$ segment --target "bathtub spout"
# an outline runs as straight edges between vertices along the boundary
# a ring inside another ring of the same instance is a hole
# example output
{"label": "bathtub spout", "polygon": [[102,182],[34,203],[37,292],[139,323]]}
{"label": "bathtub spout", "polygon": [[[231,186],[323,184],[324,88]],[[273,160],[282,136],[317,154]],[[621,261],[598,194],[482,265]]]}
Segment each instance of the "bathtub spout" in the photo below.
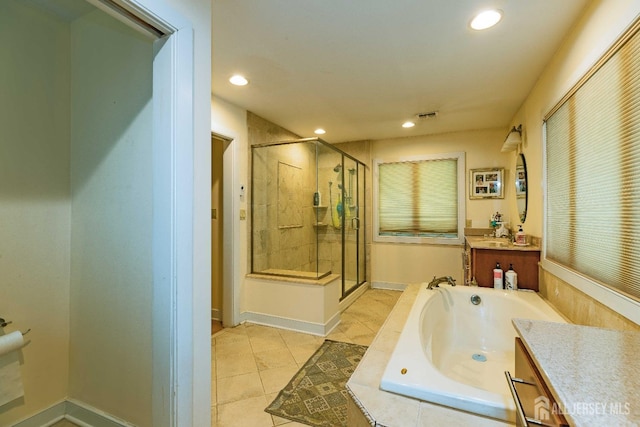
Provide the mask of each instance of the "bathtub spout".
{"label": "bathtub spout", "polygon": [[435,275],[431,282],[430,281],[426,289],[433,289],[433,287],[439,287],[439,283],[446,282],[450,285],[452,286],[456,286],[455,279],[454,279],[450,276],[444,276],[437,278],[436,279]]}

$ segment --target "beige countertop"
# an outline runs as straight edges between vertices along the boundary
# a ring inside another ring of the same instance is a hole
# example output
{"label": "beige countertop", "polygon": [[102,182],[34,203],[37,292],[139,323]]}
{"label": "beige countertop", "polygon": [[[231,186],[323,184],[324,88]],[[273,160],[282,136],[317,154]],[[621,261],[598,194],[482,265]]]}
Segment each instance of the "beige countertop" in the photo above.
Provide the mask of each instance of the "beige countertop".
{"label": "beige countertop", "polygon": [[640,332],[611,330],[577,325],[519,319],[514,319],[513,323],[523,342],[556,400],[564,410],[566,418],[573,427],[594,426],[640,426]]}
{"label": "beige countertop", "polygon": [[508,238],[501,238],[478,236],[465,236],[466,241],[472,249],[508,250],[513,251],[540,251],[540,245],[528,244],[525,246],[520,246],[513,243]]}

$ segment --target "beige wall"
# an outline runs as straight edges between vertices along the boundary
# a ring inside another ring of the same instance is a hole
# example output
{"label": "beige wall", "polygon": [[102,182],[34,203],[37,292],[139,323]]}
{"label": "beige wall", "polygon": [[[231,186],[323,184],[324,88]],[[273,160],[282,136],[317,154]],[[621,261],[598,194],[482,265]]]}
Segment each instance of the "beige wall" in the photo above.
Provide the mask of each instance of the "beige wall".
{"label": "beige wall", "polygon": [[4,136],[0,139],[0,317],[14,322],[1,330],[0,334],[32,329],[25,338],[28,343],[20,352],[25,397],[0,407],[0,425],[8,426],[67,397],[68,381],[70,225],[69,150],[70,117],[69,112],[69,25],[20,1],[0,1],[0,62],[0,91],[2,95],[0,106],[0,127]]}
{"label": "beige wall", "polygon": [[280,270],[315,272],[317,267],[316,215],[316,211],[313,207],[313,196],[316,186],[316,158],[315,143],[297,143],[252,149],[251,185],[252,199],[250,210],[252,216],[253,248],[253,271]]}
{"label": "beige wall", "polygon": [[[473,131],[372,141],[372,158],[386,160],[398,159],[404,156],[410,156],[456,152],[466,152],[465,200],[466,208],[466,219],[476,227],[488,227],[491,214],[497,211],[506,214],[508,199],[515,198],[513,186],[508,185],[507,178],[505,184],[504,199],[469,200],[468,178],[470,169],[507,167],[510,155],[500,152],[506,133],[505,129]],[[403,244],[372,242],[371,281],[403,284],[427,281],[434,276],[451,275],[461,284],[463,280],[462,259],[462,246],[456,246],[413,244]],[[513,224],[518,218],[507,215],[506,220]],[[513,171],[505,171],[507,176],[513,176]]]}
{"label": "beige wall", "polygon": [[[608,49],[640,13],[640,1],[618,1],[596,0],[591,3],[540,77],[538,82],[511,122],[515,125],[522,122],[524,130],[524,142],[522,150],[526,157],[528,169],[529,208],[525,229],[529,233],[541,236],[543,228],[543,118],[547,113]],[[576,322],[601,326],[619,327],[620,323],[611,319],[605,306],[599,303],[586,293],[579,291],[566,282],[546,273],[541,276],[541,291],[566,315]],[[546,291],[550,287],[554,289],[564,289],[559,297]],[[515,201],[511,201],[509,210],[513,214],[517,211]],[[515,164],[515,154],[511,153],[509,162],[511,168]],[[577,315],[586,311],[590,316]]]}
{"label": "beige wall", "polygon": [[71,94],[72,133],[71,138],[72,233],[71,248],[70,357],[69,396],[140,426],[150,426],[152,418],[152,312],[153,292],[152,261],[153,187],[152,158],[152,71],[153,49],[149,39],[100,11],[95,11],[71,23]]}

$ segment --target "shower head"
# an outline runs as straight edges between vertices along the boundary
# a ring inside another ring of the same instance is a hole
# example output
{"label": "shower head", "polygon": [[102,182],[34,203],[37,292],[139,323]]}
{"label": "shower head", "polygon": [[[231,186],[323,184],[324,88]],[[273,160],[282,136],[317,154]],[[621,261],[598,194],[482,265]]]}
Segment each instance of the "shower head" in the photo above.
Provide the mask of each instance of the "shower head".
{"label": "shower head", "polygon": [[334,172],[340,172],[342,168],[342,166],[340,163],[338,164],[333,168]]}

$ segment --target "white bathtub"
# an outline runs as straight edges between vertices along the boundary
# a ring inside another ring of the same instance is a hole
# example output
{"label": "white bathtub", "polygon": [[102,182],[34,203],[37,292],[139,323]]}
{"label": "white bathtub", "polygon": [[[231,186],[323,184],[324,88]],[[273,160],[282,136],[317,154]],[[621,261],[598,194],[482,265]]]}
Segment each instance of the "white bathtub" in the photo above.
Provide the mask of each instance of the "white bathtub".
{"label": "white bathtub", "polygon": [[[512,325],[512,318],[526,318],[561,322],[565,321],[541,298],[533,291],[501,291],[488,288],[444,285],[429,291],[423,283],[381,380],[381,388],[388,391],[490,417],[515,422],[515,407],[503,371],[514,372],[514,339],[517,335]],[[476,293],[482,300],[478,305],[471,304],[471,297]]]}

